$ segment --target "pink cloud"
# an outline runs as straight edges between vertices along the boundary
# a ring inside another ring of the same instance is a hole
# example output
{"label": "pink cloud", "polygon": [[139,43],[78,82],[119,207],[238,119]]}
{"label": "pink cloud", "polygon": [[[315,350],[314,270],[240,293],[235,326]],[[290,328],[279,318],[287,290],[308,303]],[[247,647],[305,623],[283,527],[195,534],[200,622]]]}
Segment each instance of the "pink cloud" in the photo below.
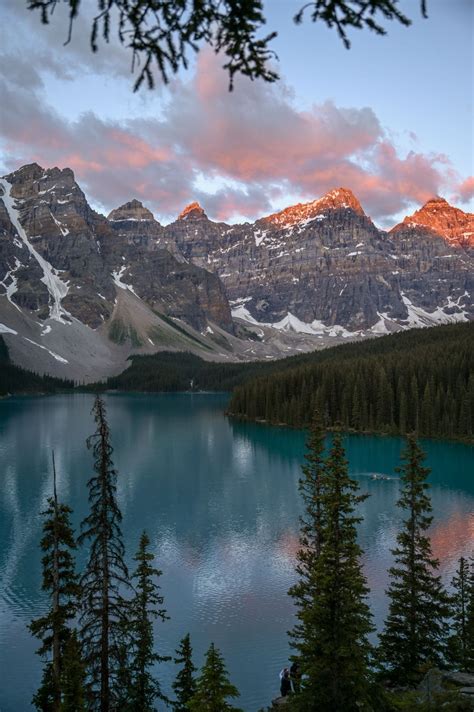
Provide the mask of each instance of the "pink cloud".
{"label": "pink cloud", "polygon": [[177,86],[166,116],[166,131],[171,141],[178,143],[203,173],[216,172],[246,185],[265,186],[276,183],[287,185],[290,193],[311,199],[338,185],[348,186],[356,193],[370,214],[378,218],[387,218],[414,203],[418,204],[447,189],[458,180],[445,156],[438,154],[428,155],[412,151],[405,156],[401,156],[382,128],[378,119],[371,108],[341,108],[328,101],[304,111],[295,106],[291,92],[285,85],[263,85],[238,79],[233,95],[227,94],[225,79],[215,59],[207,52],[200,54],[195,81]]}
{"label": "pink cloud", "polygon": [[473,199],[474,199],[474,176],[470,176],[458,185],[456,194],[453,199],[458,200],[463,203],[466,203]]}
{"label": "pink cloud", "polygon": [[283,86],[276,86],[242,80],[237,81],[235,92],[228,94],[226,79],[218,64],[207,52],[200,54],[195,83],[180,84],[167,113],[167,128],[172,139],[185,147],[203,169],[216,170],[243,182],[291,179],[297,172],[301,177],[311,171],[316,161],[330,162],[368,149],[382,136],[382,129],[377,118],[371,109],[340,109],[331,102],[327,102],[308,111],[297,110],[291,102],[290,92]]}
{"label": "pink cloud", "polygon": [[[215,57],[210,52],[201,52],[194,78],[186,82],[176,82],[159,119],[135,119],[119,122],[101,119],[91,112],[70,123],[44,102],[41,82],[35,77],[24,87],[15,78],[24,74],[16,59],[16,73],[5,72],[0,87],[0,103],[3,108],[0,138],[10,154],[8,169],[18,168],[19,164],[36,160],[44,166],[71,166],[90,198],[108,210],[137,195],[159,216],[170,220],[188,203],[197,197],[212,219],[227,220],[236,214],[257,217],[272,211],[272,200],[284,201],[284,195],[300,195],[302,200],[313,199],[338,185],[352,189],[370,215],[383,221],[413,204],[417,206],[436,194],[456,190],[460,200],[465,201],[474,190],[474,179],[459,181],[446,157],[438,154],[429,155],[412,151],[404,156],[399,154],[371,108],[341,108],[329,101],[303,110],[296,105],[290,88],[282,84],[268,85],[239,78],[232,94],[228,94],[227,79]],[[196,176],[233,181],[235,188],[224,187],[211,195],[195,188]]]}

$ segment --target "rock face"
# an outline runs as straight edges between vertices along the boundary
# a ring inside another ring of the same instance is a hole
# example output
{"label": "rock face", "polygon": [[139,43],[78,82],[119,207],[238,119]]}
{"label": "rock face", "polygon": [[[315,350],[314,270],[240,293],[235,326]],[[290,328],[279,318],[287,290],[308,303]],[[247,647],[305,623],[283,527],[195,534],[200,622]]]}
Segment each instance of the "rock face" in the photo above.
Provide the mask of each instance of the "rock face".
{"label": "rock face", "polygon": [[[474,215],[464,213],[437,197],[389,232],[379,230],[365,213],[356,197],[346,188],[337,188],[316,201],[291,207],[247,224],[231,225],[211,221],[198,203],[190,203],[173,223],[163,227],[140,201],[134,199],[113,210],[107,218],[91,209],[71,170],[48,169],[32,163],[0,179],[0,329],[11,341],[17,332],[29,342],[41,337],[36,345],[53,359],[51,371],[71,358],[55,348],[76,349],[74,337],[83,340],[80,361],[95,349],[105,373],[110,339],[120,346],[120,360],[133,349],[157,350],[161,333],[163,348],[200,348],[215,358],[268,358],[338,342],[418,326],[473,319]],[[192,329],[192,339],[169,330]],[[30,366],[23,343],[18,356]],[[59,324],[62,338],[52,339]]]}
{"label": "rock face", "polygon": [[224,287],[217,275],[186,261],[173,244],[169,245],[162,227],[139,201],[134,200],[111,212],[108,218],[112,233],[102,242],[104,258],[109,265],[113,266],[112,275],[117,286],[125,285],[154,309],[169,316],[181,319],[200,331],[204,330],[210,320],[232,334],[234,329],[229,305]]}
{"label": "rock face", "polygon": [[[109,316],[115,294],[109,271],[100,254],[100,239],[108,227],[106,220],[91,210],[70,169],[45,171],[35,163],[5,177],[0,184],[4,194],[2,204],[9,200],[9,207],[0,237],[0,255],[7,254],[12,228],[15,235],[13,242],[18,251],[12,256],[0,257],[0,277],[5,283],[6,275],[10,273],[10,298],[14,304],[33,312],[42,320],[51,317],[68,320],[73,316],[95,328]],[[104,295],[105,299],[98,298],[98,292]]]}
{"label": "rock face", "polygon": [[444,693],[450,693],[465,704],[461,709],[474,709],[474,674],[441,670],[432,667],[425,675],[418,688],[421,701],[425,703],[436,703],[438,699],[443,700],[440,696]]}
{"label": "rock face", "polygon": [[75,318],[95,329],[112,316],[117,289],[127,289],[135,293],[154,309],[183,320],[198,330],[205,329],[209,320],[232,332],[233,326],[229,305],[222,283],[216,275],[172,255],[160,240],[164,229],[138,200],[134,200],[113,211],[107,219],[93,211],[89,206],[70,169],[44,170],[36,164],[31,164],[1,179],[2,200],[0,204],[0,279],[10,303],[34,313],[41,321],[50,318],[66,321]]}
{"label": "rock face", "polygon": [[450,205],[445,199],[437,197],[428,201],[423,207],[412,215],[404,218],[403,222],[392,229],[392,233],[396,234],[401,231],[406,232],[411,229],[418,231],[425,229],[431,233],[442,237],[453,246],[468,247],[474,247],[474,214],[466,213],[461,210]]}
{"label": "rock face", "polygon": [[[474,314],[474,307],[471,296],[473,285],[473,251],[468,243],[452,239],[452,232],[441,233],[420,224],[408,225],[404,222],[389,233],[377,229],[350,190],[340,188],[311,203],[291,207],[250,224],[230,226],[209,221],[203,210],[193,207],[182,212],[190,217],[178,220],[165,228],[165,233],[185,258],[218,274],[225,286],[233,307],[234,316],[250,323],[258,322],[281,329],[317,334],[350,336],[355,333],[385,333],[402,328],[471,319]],[[453,208],[450,220],[438,216],[440,222],[452,224],[454,214],[463,228],[474,218]],[[428,204],[419,213],[432,213],[432,208]]]}

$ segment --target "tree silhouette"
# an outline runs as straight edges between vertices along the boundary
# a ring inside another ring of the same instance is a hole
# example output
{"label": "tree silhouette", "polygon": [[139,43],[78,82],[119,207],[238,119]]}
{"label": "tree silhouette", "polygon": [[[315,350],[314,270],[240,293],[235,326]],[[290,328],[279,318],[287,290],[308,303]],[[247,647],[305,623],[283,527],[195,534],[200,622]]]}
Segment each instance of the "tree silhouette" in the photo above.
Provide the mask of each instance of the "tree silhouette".
{"label": "tree silhouette", "polygon": [[42,590],[49,592],[50,606],[44,615],[32,621],[29,626],[31,633],[42,641],[42,645],[37,652],[46,662],[40,687],[33,698],[33,702],[37,709],[59,712],[63,695],[63,671],[66,646],[72,633],[72,625],[77,609],[79,591],[75,569],[74,551],[76,547],[74,533],[70,523],[71,509],[58,501],[56,485],[56,472],[53,452],[53,497],[48,499],[48,508],[44,511],[43,536],[41,540],[41,548],[44,553],[42,561],[43,573]]}
{"label": "tree silhouette", "polygon": [[452,580],[453,593],[451,602],[452,616],[452,634],[448,640],[447,655],[449,661],[455,668],[465,672],[474,672],[474,559],[471,566],[466,558],[460,557],[455,575]]}
{"label": "tree silhouette", "polygon": [[155,708],[154,703],[156,698],[167,701],[161,690],[160,684],[154,677],[151,671],[154,664],[171,659],[167,656],[161,656],[154,651],[153,619],[159,618],[164,622],[168,617],[162,607],[164,600],[157,582],[162,572],[153,566],[154,556],[149,550],[150,540],[145,530],[141,536],[138,550],[135,556],[137,566],[132,578],[135,589],[135,595],[129,605],[129,623],[131,648],[130,661],[131,682],[130,691],[131,709],[137,712],[153,712]]}
{"label": "tree silhouette", "polygon": [[[263,0],[139,0],[97,0],[97,13],[92,20],[90,44],[95,53],[99,46],[99,36],[108,43],[115,27],[119,42],[132,52],[132,70],[138,69],[135,91],[146,81],[150,89],[154,86],[154,68],[166,84],[171,74],[176,74],[180,68],[187,69],[189,52],[196,53],[204,43],[225,57],[224,69],[228,71],[231,90],[235,74],[240,74],[270,82],[277,80],[278,76],[271,63],[277,57],[270,45],[277,33],[273,31],[260,36],[266,20],[263,10]],[[407,26],[412,21],[398,9],[399,0],[311,0],[302,7],[293,19],[299,25],[307,14],[313,22],[323,22],[330,28],[335,27],[344,45],[349,48],[348,28],[368,29],[380,35],[387,33],[381,22],[395,20]],[[40,10],[42,23],[49,23],[60,0],[27,0],[27,7],[32,10]],[[66,43],[71,39],[74,22],[80,11],[81,0],[63,0],[69,9],[69,31]],[[427,18],[426,0],[420,0],[421,14]]]}
{"label": "tree silhouette", "polygon": [[201,673],[197,681],[196,691],[189,703],[189,709],[193,712],[243,712],[239,709],[228,702],[229,698],[238,698],[240,694],[237,689],[229,680],[227,670],[222,655],[212,642],[206,654],[205,662],[202,668]]}
{"label": "tree silhouette", "polygon": [[325,436],[319,414],[315,412],[309,431],[309,435],[307,443],[306,462],[302,467],[303,476],[299,482],[299,489],[305,508],[305,513],[300,519],[300,532],[299,539],[300,547],[297,553],[297,562],[296,571],[299,577],[296,584],[289,590],[289,594],[294,600],[298,610],[296,614],[298,621],[290,635],[294,647],[298,648],[298,643],[306,638],[308,631],[307,609],[312,607],[316,595],[315,582],[315,570],[317,561],[321,553],[323,538],[323,494],[325,477],[324,444]]}
{"label": "tree silhouette", "polygon": [[181,640],[174,659],[175,664],[182,666],[176,676],[172,686],[176,696],[176,700],[173,704],[175,712],[189,712],[189,703],[196,691],[196,681],[194,675],[196,668],[193,663],[192,658],[192,650],[189,633]]}
{"label": "tree silhouette", "polygon": [[[331,450],[325,462],[322,493],[317,495],[321,500],[322,525],[320,554],[312,558],[311,569],[306,576],[311,586],[305,586],[305,596],[300,596],[297,586],[290,590],[298,606],[298,623],[292,636],[292,647],[296,650],[302,673],[301,690],[290,705],[300,712],[333,712],[337,711],[352,712],[367,708],[373,691],[370,669],[371,647],[367,638],[373,629],[367,600],[368,590],[361,563],[362,550],[358,544],[356,526],[361,520],[355,509],[367,497],[358,493],[358,483],[349,477],[347,463],[340,433],[334,433]],[[305,501],[308,515],[308,500]]]}
{"label": "tree silhouette", "polygon": [[63,667],[61,677],[61,682],[63,697],[61,708],[61,712],[86,712],[87,708],[86,703],[86,672],[82,656],[81,646],[75,630],[73,630],[65,646]]}
{"label": "tree silhouette", "polygon": [[390,585],[387,593],[390,603],[384,630],[380,637],[379,657],[388,679],[395,684],[416,684],[422,676],[423,666],[431,664],[442,664],[448,628],[449,602],[440,578],[436,573],[439,563],[432,555],[431,544],[427,532],[432,520],[430,499],[426,480],[430,470],[423,465],[425,455],[412,434],[408,439],[407,447],[402,456],[402,465],[398,469],[402,483],[401,494],[397,504],[407,516],[397,537],[397,546],[392,552],[395,558],[394,566],[389,569]]}
{"label": "tree silhouette", "polygon": [[117,472],[114,468],[112,460],[113,449],[110,443],[110,433],[106,418],[106,409],[103,400],[97,395],[93,409],[97,430],[86,442],[93,452],[95,473],[88,483],[89,493],[90,513],[81,524],[82,531],[78,540],[80,544],[89,543],[89,558],[80,582],[82,590],[82,602],[80,619],[81,637],[87,669],[89,689],[95,706],[103,712],[110,712],[120,691],[117,687],[122,660],[121,656],[126,628],[127,604],[122,595],[122,589],[129,586],[129,576],[124,560],[124,545],[120,525],[122,517],[117,501],[116,492]]}

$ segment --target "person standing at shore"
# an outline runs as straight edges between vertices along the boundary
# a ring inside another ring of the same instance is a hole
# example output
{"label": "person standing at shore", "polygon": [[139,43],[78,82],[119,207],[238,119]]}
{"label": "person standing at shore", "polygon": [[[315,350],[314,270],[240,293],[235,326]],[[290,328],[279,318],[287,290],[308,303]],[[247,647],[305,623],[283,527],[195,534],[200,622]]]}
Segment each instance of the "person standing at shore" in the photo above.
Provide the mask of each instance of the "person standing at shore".
{"label": "person standing at shore", "polygon": [[292,689],[291,683],[290,672],[286,666],[280,673],[280,692],[282,697],[286,697],[291,693]]}

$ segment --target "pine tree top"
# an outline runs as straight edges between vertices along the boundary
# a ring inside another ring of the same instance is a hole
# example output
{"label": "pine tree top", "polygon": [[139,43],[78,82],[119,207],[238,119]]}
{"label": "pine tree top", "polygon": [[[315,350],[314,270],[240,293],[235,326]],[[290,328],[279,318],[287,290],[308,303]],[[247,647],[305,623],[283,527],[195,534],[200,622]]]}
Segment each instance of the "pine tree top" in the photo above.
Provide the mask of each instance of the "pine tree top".
{"label": "pine tree top", "polygon": [[236,687],[230,682],[224,660],[219,650],[218,650],[212,642],[205,656],[205,662],[200,675],[197,681],[197,689],[195,694],[189,703],[190,712],[242,712],[240,709],[233,706],[228,702],[228,699],[238,698],[240,694]]}

